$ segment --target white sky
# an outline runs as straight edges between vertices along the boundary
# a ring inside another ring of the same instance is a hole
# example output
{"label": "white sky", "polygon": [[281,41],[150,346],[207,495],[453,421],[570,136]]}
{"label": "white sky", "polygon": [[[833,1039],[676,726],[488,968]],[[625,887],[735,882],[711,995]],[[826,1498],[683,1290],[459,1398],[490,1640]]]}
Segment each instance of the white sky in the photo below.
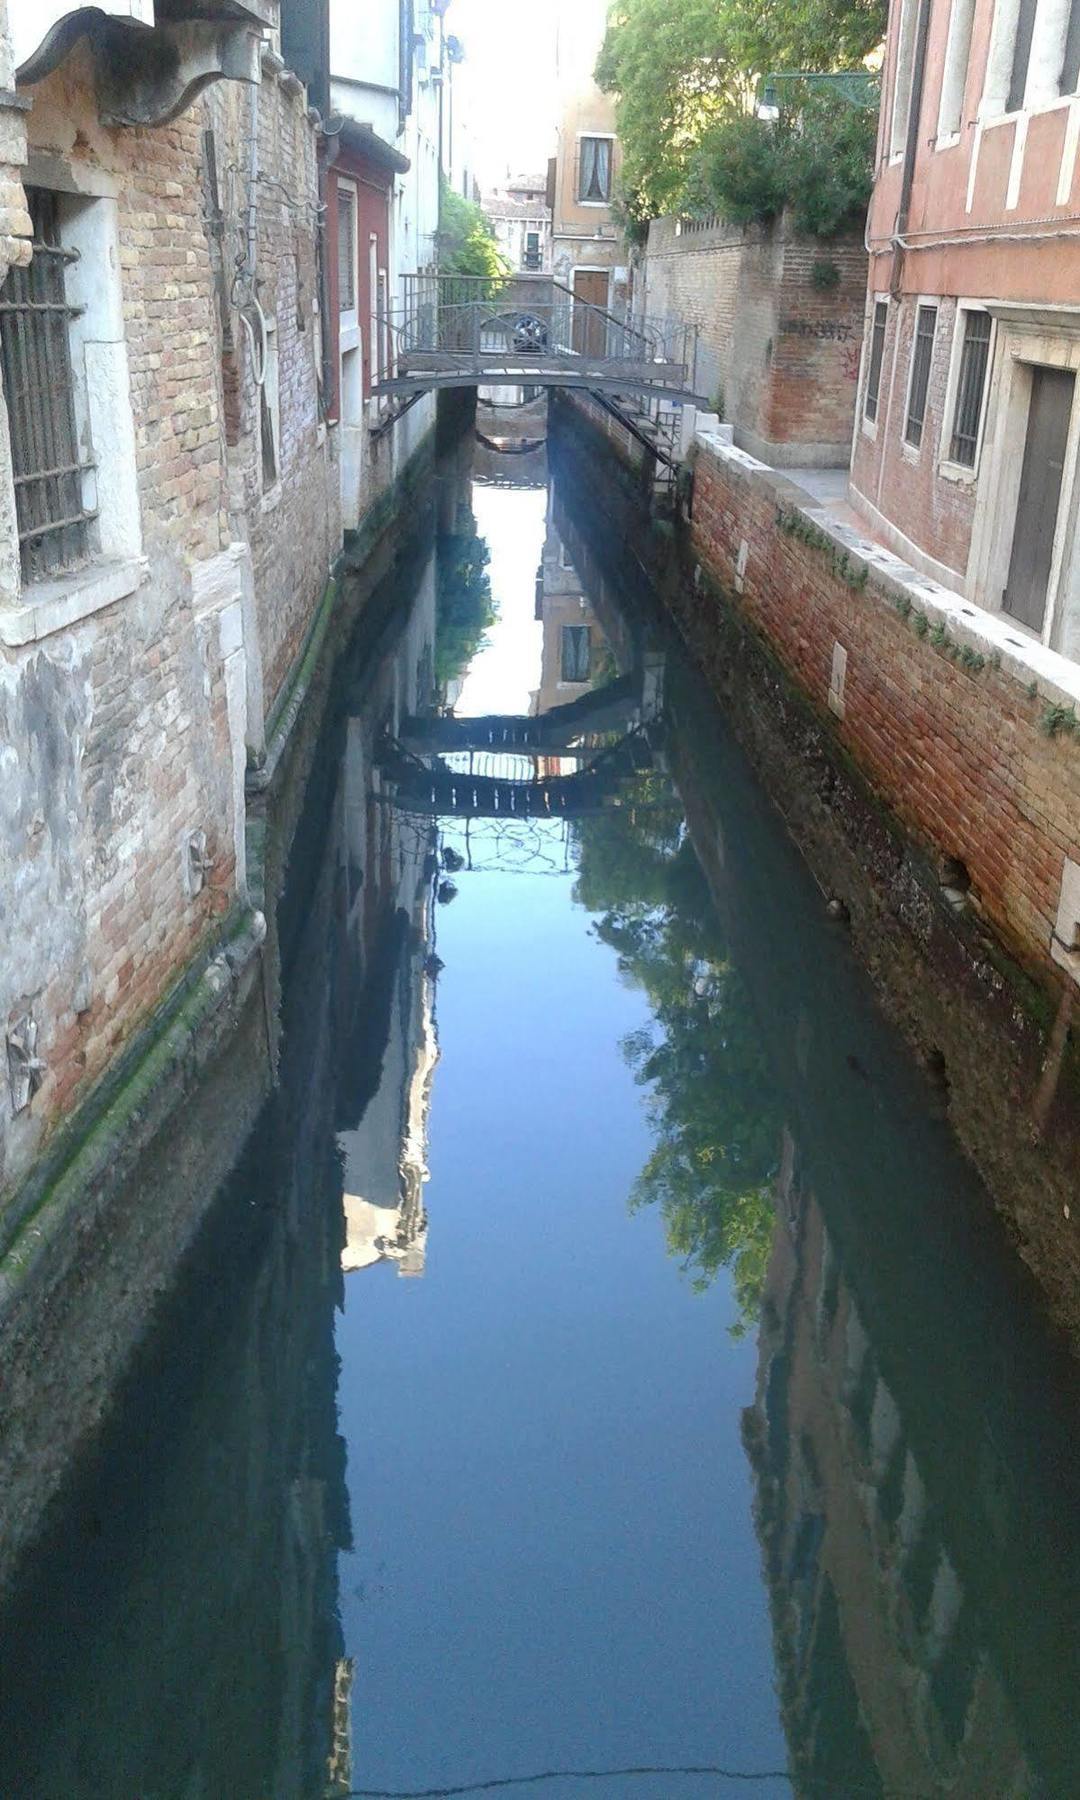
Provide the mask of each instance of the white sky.
{"label": "white sky", "polygon": [[593,16],[597,44],[602,35],[608,0],[499,0],[453,0],[445,16],[446,30],[462,39],[466,60],[455,73],[455,104],[463,104],[474,148],[474,168],[482,188],[493,185],[510,173],[542,173],[555,149],[556,104],[555,47],[558,18],[563,8],[573,19],[575,32],[581,30],[582,16]]}

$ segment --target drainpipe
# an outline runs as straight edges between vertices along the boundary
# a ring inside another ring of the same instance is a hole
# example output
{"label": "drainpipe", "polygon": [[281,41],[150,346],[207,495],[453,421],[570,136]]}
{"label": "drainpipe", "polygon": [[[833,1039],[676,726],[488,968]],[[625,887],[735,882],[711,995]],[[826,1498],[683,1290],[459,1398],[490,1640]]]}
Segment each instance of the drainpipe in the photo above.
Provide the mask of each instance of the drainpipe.
{"label": "drainpipe", "polygon": [[920,129],[929,26],[932,0],[920,0],[913,51],[913,62],[900,200],[895,227],[893,266],[890,281],[890,295],[897,299],[900,294],[905,253],[901,241],[907,229]]}

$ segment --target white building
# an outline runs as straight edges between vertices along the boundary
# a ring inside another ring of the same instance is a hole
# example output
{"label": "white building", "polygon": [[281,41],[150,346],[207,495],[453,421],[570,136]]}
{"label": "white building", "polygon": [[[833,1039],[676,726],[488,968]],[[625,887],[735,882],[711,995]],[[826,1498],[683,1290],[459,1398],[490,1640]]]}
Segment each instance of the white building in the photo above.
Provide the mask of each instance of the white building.
{"label": "white building", "polygon": [[500,248],[515,272],[551,272],[552,214],[547,199],[547,173],[513,177],[483,195],[483,210],[493,229]]}

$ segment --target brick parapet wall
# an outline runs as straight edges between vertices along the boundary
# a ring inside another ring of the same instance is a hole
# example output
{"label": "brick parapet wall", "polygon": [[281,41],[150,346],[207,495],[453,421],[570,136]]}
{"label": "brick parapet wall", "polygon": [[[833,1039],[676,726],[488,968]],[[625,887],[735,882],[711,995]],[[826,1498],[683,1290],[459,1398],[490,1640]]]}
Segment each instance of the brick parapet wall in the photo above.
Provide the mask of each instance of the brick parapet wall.
{"label": "brick parapet wall", "polygon": [[713,438],[698,437],[692,530],[694,550],[713,579],[738,596],[744,617],[773,649],[803,694],[828,719],[837,645],[846,653],[841,716],[829,720],[838,741],[897,819],[933,859],[957,859],[971,880],[968,903],[1014,959],[1052,993],[1061,990],[1062,972],[1051,952],[1066,860],[1080,861],[1080,749],[1069,735],[1046,735],[1047,708],[1072,708],[1080,697],[1080,669],[915,571],[845,528],[774,472]]}
{"label": "brick parapet wall", "polygon": [[867,258],[859,235],[823,240],[798,235],[785,218],[771,227],[733,227],[715,219],[699,224],[669,219],[653,220],[641,268],[646,310],[699,328],[698,391],[720,401],[740,443],[774,463],[846,463],[852,430],[863,327]]}

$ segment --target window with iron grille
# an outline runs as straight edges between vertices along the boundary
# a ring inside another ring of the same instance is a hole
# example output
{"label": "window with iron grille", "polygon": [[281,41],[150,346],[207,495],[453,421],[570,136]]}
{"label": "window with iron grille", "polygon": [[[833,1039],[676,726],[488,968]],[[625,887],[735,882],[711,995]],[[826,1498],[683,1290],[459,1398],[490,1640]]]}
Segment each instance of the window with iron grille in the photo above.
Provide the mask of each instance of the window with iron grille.
{"label": "window with iron grille", "polygon": [[950,452],[950,461],[972,469],[975,464],[988,367],[991,332],[991,318],[986,312],[973,310],[965,312],[964,334],[959,368]]}
{"label": "window with iron grille", "polygon": [[936,327],[937,307],[920,305],[917,312],[915,337],[912,354],[907,410],[904,433],[905,441],[911,446],[917,448],[921,445],[925,418],[930,371]]}
{"label": "window with iron grille", "polygon": [[864,416],[868,422],[875,422],[878,414],[881,375],[887,319],[887,302],[879,301],[875,304],[871,338],[870,352],[864,401]]}
{"label": "window with iron grille", "polygon": [[356,289],[357,247],[356,230],[356,194],[349,188],[338,185],[338,268],[339,312],[353,312],[357,306]]}
{"label": "window with iron grille", "polygon": [[61,244],[56,196],[47,190],[27,188],[27,202],[33,226],[31,263],[26,269],[12,268],[0,293],[0,352],[8,414],[22,575],[26,582],[75,567],[91,553],[90,524],[96,514],[84,506],[83,478],[94,465],[79,452],[69,325],[80,309],[68,305],[65,292],[65,269],[78,255]]}
{"label": "window with iron grille", "polygon": [[561,681],[580,683],[589,680],[591,655],[590,631],[588,626],[563,626],[561,632]]}

